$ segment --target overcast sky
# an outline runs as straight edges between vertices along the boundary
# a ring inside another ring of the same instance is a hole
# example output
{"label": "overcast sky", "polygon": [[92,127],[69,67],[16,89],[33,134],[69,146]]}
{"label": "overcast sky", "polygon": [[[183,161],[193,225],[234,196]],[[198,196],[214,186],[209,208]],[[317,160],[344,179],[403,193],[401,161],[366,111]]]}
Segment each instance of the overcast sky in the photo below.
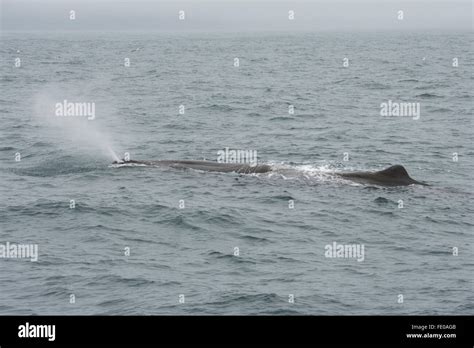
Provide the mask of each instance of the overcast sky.
{"label": "overcast sky", "polygon": [[[185,1],[137,0],[1,0],[1,29],[8,31],[72,30],[81,31],[99,30],[142,31],[198,31],[221,32],[258,31],[307,31],[408,30],[412,31],[427,30],[451,31],[456,30],[472,30],[472,0],[413,0],[405,1],[383,0],[289,0],[282,1],[260,0],[189,0]],[[179,10],[185,10],[185,21],[178,19]],[[404,19],[400,22],[397,18],[399,9],[403,11]],[[73,22],[69,18],[71,9],[75,11],[76,18]],[[296,14],[294,20],[288,19],[290,9]]]}

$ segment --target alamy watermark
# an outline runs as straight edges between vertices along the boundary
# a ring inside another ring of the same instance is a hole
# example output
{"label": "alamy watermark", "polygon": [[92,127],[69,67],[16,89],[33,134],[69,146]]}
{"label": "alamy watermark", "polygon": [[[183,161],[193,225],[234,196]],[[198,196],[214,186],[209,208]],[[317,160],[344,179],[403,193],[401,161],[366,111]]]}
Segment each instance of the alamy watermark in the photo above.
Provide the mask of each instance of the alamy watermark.
{"label": "alamy watermark", "polygon": [[257,165],[257,150],[232,150],[227,147],[223,150],[217,151],[217,162],[222,163],[233,163],[244,164]]}
{"label": "alamy watermark", "polygon": [[391,100],[389,100],[380,104],[380,116],[390,116],[411,117],[415,120],[418,120],[420,117],[420,103],[410,102],[394,102]]}
{"label": "alamy watermark", "polygon": [[27,321],[25,324],[18,327],[18,338],[46,338],[50,341],[55,341],[55,325],[45,325],[31,324]]}
{"label": "alamy watermark", "polygon": [[29,258],[31,262],[36,262],[38,259],[38,244],[18,244],[7,242],[4,244],[0,244],[0,258]]}
{"label": "alamy watermark", "polygon": [[364,244],[342,244],[335,242],[331,244],[327,244],[325,247],[325,257],[330,258],[356,258],[358,262],[364,261],[365,257],[365,248]]}
{"label": "alamy watermark", "polygon": [[69,102],[65,99],[63,102],[59,102],[55,104],[55,116],[80,116],[87,117],[89,121],[95,119],[95,102]]}

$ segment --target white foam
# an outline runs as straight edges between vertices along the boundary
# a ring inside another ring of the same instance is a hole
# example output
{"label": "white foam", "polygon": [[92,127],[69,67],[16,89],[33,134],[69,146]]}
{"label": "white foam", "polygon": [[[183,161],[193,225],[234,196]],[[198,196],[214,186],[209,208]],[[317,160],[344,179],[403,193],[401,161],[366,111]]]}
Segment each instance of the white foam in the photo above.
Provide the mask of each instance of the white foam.
{"label": "white foam", "polygon": [[130,167],[145,167],[149,166],[147,164],[139,163],[112,163],[114,164],[110,164],[109,167],[113,168]]}

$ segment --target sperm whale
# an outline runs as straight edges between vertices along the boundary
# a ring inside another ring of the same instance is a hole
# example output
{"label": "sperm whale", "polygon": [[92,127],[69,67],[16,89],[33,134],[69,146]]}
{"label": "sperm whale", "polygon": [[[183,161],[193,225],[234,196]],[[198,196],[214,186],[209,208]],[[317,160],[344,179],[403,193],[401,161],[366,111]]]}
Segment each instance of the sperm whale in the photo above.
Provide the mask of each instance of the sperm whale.
{"label": "sperm whale", "polygon": [[144,161],[131,160],[127,161],[114,161],[113,164],[139,164],[153,166],[160,166],[181,169],[191,169],[214,172],[219,172],[228,173],[233,172],[241,174],[266,173],[272,170],[271,166],[267,165],[253,165],[245,164],[223,163],[208,161],[186,160],[168,160],[150,161],[142,160]]}
{"label": "sperm whale", "polygon": [[404,167],[400,165],[394,165],[380,171],[370,172],[349,172],[336,174],[346,179],[356,182],[364,184],[374,184],[382,186],[406,186],[414,184],[428,186],[428,184],[412,179]]}
{"label": "sperm whale", "polygon": [[[240,164],[230,163],[222,163],[210,161],[184,160],[124,160],[120,161],[114,161],[113,164],[133,164],[151,166],[158,166],[179,169],[190,169],[214,172],[228,173],[233,172],[243,174],[265,173],[274,171],[273,167],[267,164],[259,165]],[[359,183],[366,184],[373,184],[381,186],[405,186],[414,184],[421,185],[428,185],[425,183],[417,181],[411,178],[404,167],[400,165],[394,165],[383,170],[370,172],[350,172],[334,173],[334,175]]]}

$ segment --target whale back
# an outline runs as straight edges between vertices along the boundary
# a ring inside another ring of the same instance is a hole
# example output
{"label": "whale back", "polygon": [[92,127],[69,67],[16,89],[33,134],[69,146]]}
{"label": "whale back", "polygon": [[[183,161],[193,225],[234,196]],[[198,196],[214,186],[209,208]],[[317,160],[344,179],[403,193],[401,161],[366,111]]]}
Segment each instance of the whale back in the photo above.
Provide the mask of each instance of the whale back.
{"label": "whale back", "polygon": [[415,184],[426,186],[430,186],[428,184],[412,179],[408,174],[405,168],[401,165],[395,165],[380,171],[374,173],[374,176],[383,181],[391,181],[390,186],[402,185],[406,185]]}
{"label": "whale back", "polygon": [[178,169],[192,169],[204,171],[228,173],[233,172],[241,174],[248,174],[265,173],[272,170],[271,166],[263,164],[264,165],[255,165],[232,163],[223,163],[210,161],[188,160],[123,160],[119,162],[114,160],[113,164],[140,164],[148,166],[155,166],[168,167]]}
{"label": "whale back", "polygon": [[337,174],[341,176],[357,182],[367,183],[371,183],[384,186],[402,186],[414,184],[427,185],[427,184],[417,181],[411,178],[404,167],[400,165],[394,165],[383,170],[375,172],[353,172],[343,173]]}
{"label": "whale back", "polygon": [[[253,166],[246,164],[223,163],[208,161],[182,160],[181,161],[171,160],[147,161],[127,160],[112,162],[115,164],[124,164],[129,163],[142,164],[150,166],[161,166],[179,169],[192,169],[206,171],[227,173],[232,172],[242,174],[265,173],[274,170],[270,165],[259,165]],[[380,171],[372,172],[357,172],[335,173],[336,175],[356,182],[373,184],[385,186],[404,186],[414,184],[429,186],[428,184],[414,180],[408,174],[405,168],[401,165],[394,165]]]}
{"label": "whale back", "polygon": [[397,178],[405,178],[410,179],[408,173],[405,168],[401,165],[395,165],[378,172],[377,173],[388,177]]}

